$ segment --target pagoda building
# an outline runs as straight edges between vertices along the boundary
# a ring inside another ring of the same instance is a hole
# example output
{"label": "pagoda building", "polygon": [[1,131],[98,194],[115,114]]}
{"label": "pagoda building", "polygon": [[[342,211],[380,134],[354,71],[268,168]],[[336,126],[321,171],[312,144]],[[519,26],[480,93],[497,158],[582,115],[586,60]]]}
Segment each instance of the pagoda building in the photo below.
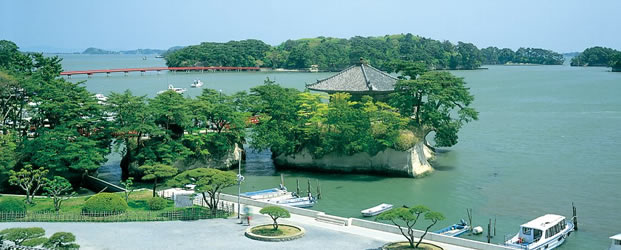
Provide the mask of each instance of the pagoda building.
{"label": "pagoda building", "polygon": [[353,100],[359,100],[362,96],[367,95],[371,96],[376,100],[385,101],[388,95],[393,92],[396,83],[398,79],[387,73],[373,67],[365,63],[362,62],[357,65],[351,66],[332,76],[318,81],[315,83],[305,85],[310,90],[319,91],[331,94],[339,92],[343,92],[351,94]]}

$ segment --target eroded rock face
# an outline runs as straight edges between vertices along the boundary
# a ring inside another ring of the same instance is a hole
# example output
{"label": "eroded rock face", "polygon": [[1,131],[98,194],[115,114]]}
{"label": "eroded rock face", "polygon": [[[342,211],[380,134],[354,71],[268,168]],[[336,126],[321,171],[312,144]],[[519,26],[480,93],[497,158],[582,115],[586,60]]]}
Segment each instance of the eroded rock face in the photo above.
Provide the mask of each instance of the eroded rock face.
{"label": "eroded rock face", "polygon": [[432,167],[428,160],[433,157],[433,152],[421,142],[406,151],[399,151],[392,149],[387,149],[372,156],[365,152],[352,155],[340,155],[335,153],[331,153],[315,160],[306,148],[296,154],[287,156],[281,155],[274,159],[274,163],[278,166],[311,170],[316,170],[340,172],[368,172],[382,174],[416,177],[424,175],[433,171]]}

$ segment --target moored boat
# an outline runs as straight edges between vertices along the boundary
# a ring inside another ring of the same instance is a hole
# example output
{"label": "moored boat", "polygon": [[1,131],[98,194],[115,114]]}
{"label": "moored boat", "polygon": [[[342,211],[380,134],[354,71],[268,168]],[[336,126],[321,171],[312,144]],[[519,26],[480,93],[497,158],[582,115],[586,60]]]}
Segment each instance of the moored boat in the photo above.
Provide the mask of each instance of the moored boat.
{"label": "moored boat", "polygon": [[462,219],[461,218],[460,222],[444,228],[439,230],[435,231],[435,233],[453,237],[457,237],[463,234],[469,230],[470,226]]}
{"label": "moored boat", "polygon": [[618,235],[611,236],[610,238],[612,241],[611,245],[609,249],[610,250],[621,250],[621,234],[616,234]]}
{"label": "moored boat", "polygon": [[553,249],[561,245],[571,233],[574,229],[574,225],[571,221],[567,221],[564,216],[551,214],[549,214],[539,217],[520,226],[520,232],[505,242],[505,245],[511,247],[518,249],[525,249],[529,250],[534,249]]}
{"label": "moored boat", "polygon": [[171,84],[169,84],[167,90],[164,90],[157,92],[157,94],[161,94],[167,91],[171,91],[171,90],[177,93],[182,94],[186,91],[188,90],[184,88],[176,88]]}
{"label": "moored boat", "polygon": [[202,87],[204,83],[200,80],[196,79],[191,85],[192,88],[197,88]]}
{"label": "moored boat", "polygon": [[272,188],[273,189],[268,189],[249,192],[241,193],[240,196],[247,198],[253,199],[257,200],[274,198],[279,197],[285,196],[291,194],[286,189]]}
{"label": "moored boat", "polygon": [[312,197],[302,197],[300,198],[293,198],[281,200],[271,201],[270,202],[281,205],[303,208],[308,208],[314,206],[316,200]]}
{"label": "moored boat", "polygon": [[362,215],[366,217],[369,217],[377,215],[385,211],[387,211],[393,208],[393,206],[394,205],[390,204],[383,203],[378,205],[361,211]]}

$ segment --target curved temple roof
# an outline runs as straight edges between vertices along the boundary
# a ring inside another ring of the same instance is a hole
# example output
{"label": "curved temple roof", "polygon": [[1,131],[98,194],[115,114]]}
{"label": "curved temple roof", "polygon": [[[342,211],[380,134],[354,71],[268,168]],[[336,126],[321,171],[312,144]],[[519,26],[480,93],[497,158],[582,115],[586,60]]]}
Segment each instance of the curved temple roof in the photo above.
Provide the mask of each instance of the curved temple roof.
{"label": "curved temple roof", "polygon": [[390,92],[394,91],[394,86],[398,79],[392,76],[387,73],[366,64],[360,64],[358,65],[351,66],[336,74],[323,80],[319,80],[315,83],[307,84],[306,87],[311,90],[330,92]]}

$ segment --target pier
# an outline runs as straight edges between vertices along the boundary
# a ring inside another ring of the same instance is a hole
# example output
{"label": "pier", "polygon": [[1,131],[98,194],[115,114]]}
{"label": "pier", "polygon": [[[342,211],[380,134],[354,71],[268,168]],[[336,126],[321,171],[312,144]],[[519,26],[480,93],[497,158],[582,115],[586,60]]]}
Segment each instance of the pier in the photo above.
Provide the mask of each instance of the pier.
{"label": "pier", "polygon": [[202,72],[207,71],[259,71],[260,67],[241,67],[219,66],[197,66],[193,67],[158,67],[136,68],[107,69],[90,70],[70,71],[65,71],[60,73],[61,76],[66,76],[70,79],[72,75],[88,75],[89,77],[94,74],[106,73],[104,74],[108,75],[111,73],[118,73],[122,72],[126,75],[130,72],[140,72],[143,74],[150,71],[153,72],[169,71],[176,72],[180,71],[185,72],[194,71],[198,71]]}

